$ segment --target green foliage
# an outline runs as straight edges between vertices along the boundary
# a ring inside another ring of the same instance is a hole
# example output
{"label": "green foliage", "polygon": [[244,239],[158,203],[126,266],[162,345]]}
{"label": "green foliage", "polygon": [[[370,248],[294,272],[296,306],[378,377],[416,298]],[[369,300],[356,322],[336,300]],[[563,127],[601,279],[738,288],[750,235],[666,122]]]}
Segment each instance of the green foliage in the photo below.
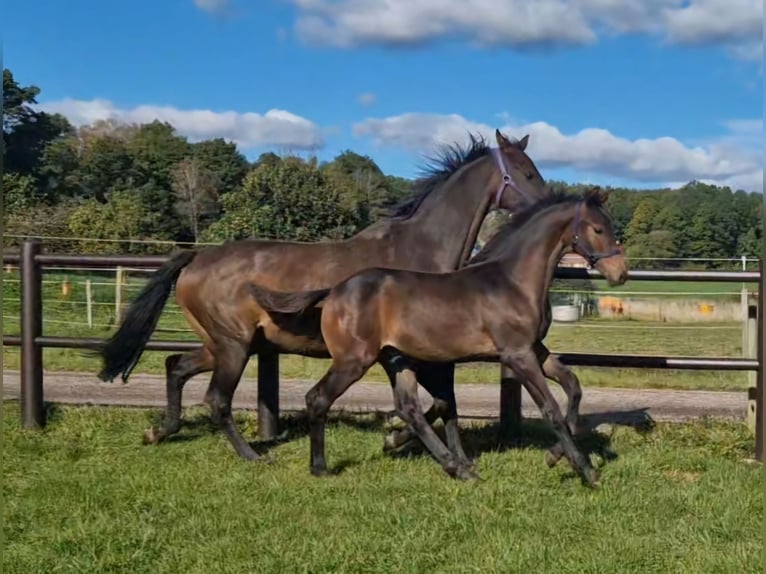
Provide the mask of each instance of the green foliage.
{"label": "green foliage", "polygon": [[356,214],[344,204],[341,194],[336,188],[328,185],[328,179],[315,161],[305,161],[295,157],[287,157],[277,164],[263,163],[252,170],[245,180],[241,189],[222,195],[223,216],[209,227],[205,235],[208,240],[219,241],[255,237],[312,241],[327,239],[339,239],[351,235],[356,229]]}
{"label": "green foliage", "polygon": [[36,182],[32,176],[11,172],[7,172],[3,174],[3,200],[4,214],[18,214],[30,209],[37,203],[36,193]]}
{"label": "green foliage", "polygon": [[[111,194],[110,201],[102,204],[95,199],[90,199],[75,209],[69,220],[69,227],[72,234],[77,237],[96,237],[107,240],[128,240],[122,243],[122,251],[135,253],[148,252],[152,249],[143,244],[134,244],[129,240],[139,240],[152,235],[156,238],[160,231],[160,215],[147,204],[142,189],[135,189],[122,190],[116,189]],[[75,248],[79,251],[90,253],[102,253],[115,252],[114,243],[108,241],[102,242],[83,241]]]}

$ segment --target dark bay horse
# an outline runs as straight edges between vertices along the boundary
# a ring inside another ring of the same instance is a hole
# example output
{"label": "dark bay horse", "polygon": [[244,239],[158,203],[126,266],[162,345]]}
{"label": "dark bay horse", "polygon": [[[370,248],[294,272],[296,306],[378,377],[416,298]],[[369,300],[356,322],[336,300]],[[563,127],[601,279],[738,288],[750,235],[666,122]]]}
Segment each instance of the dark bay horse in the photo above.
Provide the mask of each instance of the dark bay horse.
{"label": "dark bay horse", "polygon": [[557,435],[559,447],[586,484],[595,484],[599,474],[578,449],[558,405],[547,386],[538,347],[546,323],[548,292],[558,262],[565,253],[574,251],[593,263],[612,286],[625,283],[628,270],[609,217],[602,207],[607,195],[596,190],[579,197],[557,193],[553,199],[547,198],[514,216],[516,233],[500,233],[495,256],[453,272],[435,273],[378,267],[362,270],[331,288],[291,293],[279,292],[252,285],[251,289],[260,306],[276,318],[303,313],[321,303],[321,333],[333,361],[328,371],[306,396],[310,428],[312,474],[321,475],[327,473],[323,436],[328,412],[334,402],[376,362],[380,361],[393,383],[396,409],[449,475],[464,479],[476,477],[472,470],[441,441],[424,417],[417,395],[417,377],[413,361],[456,363],[497,358],[515,372]]}
{"label": "dark bay horse", "polygon": [[[260,362],[274,354],[295,354],[320,358],[330,358],[319,331],[318,315],[314,329],[303,333],[278,326],[254,299],[248,285],[255,284],[280,291],[299,291],[330,287],[365,267],[376,266],[435,272],[457,270],[468,258],[487,210],[497,206],[514,212],[551,192],[525,150],[529,136],[514,141],[496,131],[497,148],[490,148],[483,138],[472,137],[469,147],[449,147],[418,185],[417,194],[390,217],[378,222],[345,241],[311,243],[264,240],[244,240],[182,252],[154,273],[126,312],[118,331],[98,350],[104,362],[99,378],[110,381],[120,374],[125,382],[139,359],[174,285],[176,300],[193,330],[202,338],[203,346],[198,350],[166,357],[167,405],[162,424],[145,432],[145,442],[157,443],[180,430],[181,400],[184,383],[199,373],[214,371],[204,400],[210,406],[212,419],[223,429],[238,455],[250,459],[260,458],[235,427],[231,411],[232,399],[249,356],[258,353]],[[454,365],[421,363],[416,370],[421,384],[430,392],[454,377]],[[454,406],[454,395],[439,398]]]}

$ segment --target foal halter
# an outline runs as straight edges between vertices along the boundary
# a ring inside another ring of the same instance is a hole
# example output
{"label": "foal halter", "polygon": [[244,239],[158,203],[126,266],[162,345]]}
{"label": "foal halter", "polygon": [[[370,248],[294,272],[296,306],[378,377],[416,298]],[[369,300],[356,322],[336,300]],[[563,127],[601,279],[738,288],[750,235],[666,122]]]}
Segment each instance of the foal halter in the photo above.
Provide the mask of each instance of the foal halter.
{"label": "foal halter", "polygon": [[[579,204],[576,209],[573,224],[573,237],[571,245],[574,251],[588,261],[589,268],[594,266],[599,260],[622,254],[622,249],[619,241],[615,241],[616,245],[612,250],[604,252],[592,252],[585,243],[580,243],[580,237],[578,231],[580,220],[580,214],[581,210]],[[580,202],[584,207],[584,200]]]}
{"label": "foal halter", "polygon": [[491,148],[493,158],[494,158],[502,177],[502,181],[493,196],[491,207],[495,208],[499,207],[500,202],[503,196],[504,191],[509,186],[522,196],[526,196],[526,193],[516,184],[506,168],[505,160],[501,151],[500,148]]}

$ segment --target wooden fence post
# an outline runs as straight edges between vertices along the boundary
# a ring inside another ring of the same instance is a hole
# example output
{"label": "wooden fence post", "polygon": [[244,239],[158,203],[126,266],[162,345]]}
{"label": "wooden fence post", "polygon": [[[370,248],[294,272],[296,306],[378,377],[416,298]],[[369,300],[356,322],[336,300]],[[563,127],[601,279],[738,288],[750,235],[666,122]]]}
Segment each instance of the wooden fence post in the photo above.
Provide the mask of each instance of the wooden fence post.
{"label": "wooden fence post", "polygon": [[85,283],[86,295],[86,307],[87,321],[89,328],[93,329],[93,318],[92,283],[90,279],[86,279]]}
{"label": "wooden fence post", "polygon": [[279,355],[275,353],[258,354],[258,380],[257,384],[258,392],[258,430],[259,438],[264,441],[274,441],[278,433],[279,421]]}
{"label": "wooden fence post", "polygon": [[35,258],[41,251],[41,243],[35,239],[26,241],[22,244],[20,265],[21,277],[21,387],[20,391],[22,422],[23,429],[41,429],[46,425],[43,397],[42,347],[36,341],[42,335],[42,297],[41,270]]}
{"label": "wooden fence post", "polygon": [[522,419],[522,386],[519,380],[515,376],[514,372],[506,366],[501,366],[500,395],[500,422],[501,432],[507,436],[511,436],[519,431]]}
{"label": "wooden fence post", "polygon": [[755,452],[755,458],[759,461],[763,461],[763,447],[766,430],[764,425],[763,408],[764,389],[766,374],[766,369],[764,365],[764,347],[766,344],[766,335],[764,331],[764,254],[762,254],[759,263],[758,300],[757,323],[758,340],[757,351],[758,367],[755,394],[755,437],[756,441]]}
{"label": "wooden fence post", "polygon": [[123,293],[124,271],[123,266],[117,266],[115,276],[115,323],[119,323],[121,319],[122,297]]}

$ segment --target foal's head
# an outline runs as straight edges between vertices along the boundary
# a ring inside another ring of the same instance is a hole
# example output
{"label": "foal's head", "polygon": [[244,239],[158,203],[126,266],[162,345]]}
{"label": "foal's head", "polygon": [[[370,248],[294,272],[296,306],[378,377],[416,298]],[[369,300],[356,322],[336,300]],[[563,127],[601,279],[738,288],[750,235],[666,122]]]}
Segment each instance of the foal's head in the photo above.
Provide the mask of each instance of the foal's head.
{"label": "foal's head", "polygon": [[575,204],[575,213],[570,244],[574,252],[585,258],[589,265],[595,268],[603,274],[610,286],[621,285],[627,280],[628,274],[627,265],[619,242],[616,238],[611,219],[603,208],[608,196],[608,192],[603,192],[595,188],[585,193],[582,201]]}

